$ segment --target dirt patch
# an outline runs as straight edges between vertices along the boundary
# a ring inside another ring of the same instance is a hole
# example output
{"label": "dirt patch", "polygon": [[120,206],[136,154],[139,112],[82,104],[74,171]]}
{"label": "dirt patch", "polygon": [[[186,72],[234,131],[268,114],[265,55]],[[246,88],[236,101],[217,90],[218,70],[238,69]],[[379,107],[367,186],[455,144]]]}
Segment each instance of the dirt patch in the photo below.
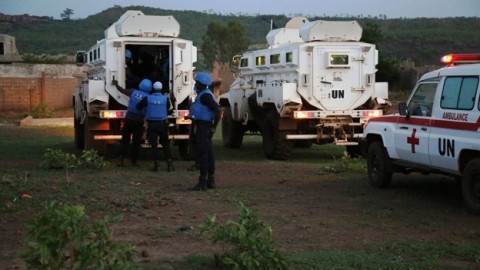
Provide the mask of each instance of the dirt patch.
{"label": "dirt patch", "polygon": [[[366,175],[358,172],[334,174],[324,170],[321,163],[293,160],[285,162],[241,158],[237,160],[227,153],[219,150],[216,143],[217,163],[217,189],[204,192],[188,190],[196,183],[197,173],[185,170],[192,164],[188,161],[175,161],[175,171],[171,173],[165,171],[166,165],[161,163],[161,171],[156,173],[149,171],[151,163],[148,159],[141,160],[140,167],[111,168],[100,172],[77,173],[72,176],[72,189],[76,189],[77,198],[67,198],[65,194],[58,194],[59,199],[87,205],[88,215],[93,218],[121,211],[123,220],[114,226],[116,239],[133,244],[140,255],[138,259],[143,262],[163,263],[190,255],[212,254],[220,248],[194,236],[197,229],[184,230],[197,225],[209,214],[215,213],[221,223],[238,216],[237,203],[241,202],[258,211],[262,220],[273,228],[276,247],[286,252],[319,251],[342,251],[365,250],[373,246],[394,241],[411,240],[465,242],[478,243],[478,217],[468,214],[463,207],[459,188],[454,180],[445,176],[395,175],[392,188],[384,190],[375,189],[369,186]],[[34,216],[38,209],[26,207],[18,209],[12,197],[1,196],[7,208],[1,210],[0,229],[0,269],[24,269],[25,267],[18,254],[25,247],[24,238],[26,230],[23,224]],[[14,187],[26,178],[47,181],[39,175],[24,175],[25,168],[37,166],[30,161],[0,160],[2,176],[0,184]],[[30,190],[17,190],[19,195],[26,193],[32,196],[31,202],[22,204],[30,207],[54,194],[59,184],[53,181],[50,185]],[[316,152],[319,148],[313,147],[302,154],[321,160]],[[90,190],[81,190],[81,181],[94,181]],[[16,128],[2,129],[2,137],[17,132]],[[246,150],[261,149],[261,143],[251,143]],[[39,132],[36,136],[49,136],[48,132]]]}

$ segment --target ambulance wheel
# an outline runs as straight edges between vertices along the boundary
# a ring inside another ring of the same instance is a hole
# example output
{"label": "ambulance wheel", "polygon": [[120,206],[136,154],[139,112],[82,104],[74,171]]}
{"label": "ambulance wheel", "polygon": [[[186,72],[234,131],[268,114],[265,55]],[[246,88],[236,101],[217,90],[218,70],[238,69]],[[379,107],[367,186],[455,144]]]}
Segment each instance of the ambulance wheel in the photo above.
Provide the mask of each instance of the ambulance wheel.
{"label": "ambulance wheel", "polygon": [[474,214],[480,214],[480,159],[476,158],[478,159],[474,159],[467,163],[463,173],[462,184],[462,190],[464,202],[468,211]]}
{"label": "ambulance wheel", "polygon": [[370,184],[375,187],[381,188],[385,188],[390,186],[392,178],[392,173],[389,171],[388,164],[390,158],[381,141],[372,142],[368,149],[367,156],[367,171],[369,179]]}
{"label": "ambulance wheel", "polygon": [[278,113],[274,110],[270,110],[266,113],[262,128],[263,148],[266,158],[270,159],[283,160],[287,160],[291,155],[291,144],[286,138],[287,133],[279,131],[278,125],[279,121],[279,117]]}
{"label": "ambulance wheel", "polygon": [[230,107],[226,107],[223,111],[222,126],[222,137],[224,146],[228,148],[238,148],[242,145],[244,133],[244,129],[242,124],[238,122],[233,120],[232,113]]}

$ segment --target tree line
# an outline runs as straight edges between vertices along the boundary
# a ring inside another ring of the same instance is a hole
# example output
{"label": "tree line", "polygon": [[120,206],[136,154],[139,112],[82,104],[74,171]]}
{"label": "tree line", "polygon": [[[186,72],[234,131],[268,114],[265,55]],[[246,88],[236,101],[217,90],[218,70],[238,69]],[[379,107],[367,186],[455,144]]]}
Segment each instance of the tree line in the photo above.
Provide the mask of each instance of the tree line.
{"label": "tree line", "polygon": [[[180,37],[191,40],[199,47],[203,42],[209,23],[215,22],[225,26],[233,21],[241,25],[250,44],[266,44],[266,35],[270,29],[271,21],[277,27],[283,27],[290,18],[283,15],[225,15],[205,12],[168,10],[139,6],[124,7],[116,6],[82,19],[66,19],[75,11],[67,8],[62,14],[63,20],[56,20],[40,23],[16,23],[12,25],[0,24],[0,32],[11,35],[16,37],[16,44],[20,53],[47,54],[72,54],[79,50],[87,49],[103,36],[103,32],[110,24],[114,22],[128,9],[142,10],[146,15],[173,15],[179,22],[181,26]],[[382,35],[382,39],[378,41],[377,46],[385,56],[414,60],[419,65],[429,65],[438,64],[438,59],[445,53],[467,53],[478,52],[480,21],[480,17],[472,18],[461,17],[447,18],[385,19],[385,17],[308,17],[311,21],[320,19],[329,20],[357,20],[364,28],[375,24]]]}
{"label": "tree line", "polygon": [[[283,27],[290,18],[283,15],[247,15],[221,14],[204,11],[179,11],[137,6],[125,7],[115,6],[83,19],[69,19],[75,10],[67,9],[62,13],[62,20],[53,20],[36,24],[30,23],[0,24],[0,32],[14,36],[16,40],[16,46],[21,54],[65,54],[72,55],[79,50],[86,50],[103,37],[105,29],[114,22],[127,10],[141,10],[147,15],[173,15],[181,25],[180,38],[192,40],[199,49],[203,60],[197,64],[204,67],[213,60],[218,60],[223,63],[228,63],[233,55],[241,53],[251,45],[263,45],[267,44],[266,35],[272,27]],[[379,76],[388,81],[393,81],[398,75],[398,65],[403,61],[409,60],[417,66],[428,65],[440,65],[439,60],[442,55],[450,53],[472,53],[479,52],[480,36],[477,31],[480,27],[480,18],[476,17],[395,19],[388,19],[384,16],[374,17],[327,17],[309,17],[309,21],[320,20],[356,20],[363,28],[362,41],[376,44],[380,54]]]}

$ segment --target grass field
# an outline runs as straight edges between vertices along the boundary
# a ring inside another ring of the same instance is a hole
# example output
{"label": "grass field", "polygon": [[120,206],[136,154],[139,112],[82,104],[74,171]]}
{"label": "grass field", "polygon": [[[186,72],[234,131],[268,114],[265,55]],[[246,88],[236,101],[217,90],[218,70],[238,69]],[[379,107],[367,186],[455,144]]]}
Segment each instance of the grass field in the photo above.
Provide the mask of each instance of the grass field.
{"label": "grass field", "polygon": [[[74,205],[83,205],[92,220],[108,215],[120,215],[122,220],[113,225],[115,240],[133,245],[137,251],[136,266],[145,269],[224,269],[215,264],[214,255],[228,249],[228,245],[215,244],[199,238],[197,226],[210,214],[215,214],[221,223],[238,217],[236,205],[240,202],[257,211],[261,220],[272,228],[275,247],[292,261],[291,269],[480,269],[480,218],[467,213],[463,208],[460,192],[454,180],[443,176],[395,175],[392,188],[385,190],[374,189],[368,185],[364,161],[346,158],[341,147],[331,145],[313,146],[307,149],[294,149],[293,156],[289,161],[272,161],[264,158],[260,138],[251,136],[245,138],[242,149],[225,149],[218,132],[214,139],[214,149],[216,154],[218,187],[216,191],[196,192],[187,190],[196,182],[197,173],[186,170],[193,162],[175,159],[175,172],[167,173],[163,163],[160,172],[150,172],[151,163],[148,151],[143,152],[139,167],[117,168],[114,159],[108,159],[109,165],[103,169],[73,169],[69,171],[48,169],[43,166],[45,149],[57,149],[80,156],[81,152],[74,149],[72,128],[34,128],[11,126],[0,126],[0,269],[27,269],[19,255],[26,247],[26,222],[37,216],[45,202],[54,201]],[[186,226],[193,229],[179,231]]]}

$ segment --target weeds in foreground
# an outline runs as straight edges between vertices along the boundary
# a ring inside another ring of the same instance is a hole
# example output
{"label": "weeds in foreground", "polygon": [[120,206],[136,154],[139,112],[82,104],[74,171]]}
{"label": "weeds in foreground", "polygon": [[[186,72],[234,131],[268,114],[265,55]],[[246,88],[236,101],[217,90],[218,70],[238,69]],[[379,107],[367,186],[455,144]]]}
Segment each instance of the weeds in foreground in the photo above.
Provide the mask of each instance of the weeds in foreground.
{"label": "weeds in foreground", "polygon": [[222,264],[232,269],[289,269],[289,262],[285,256],[273,248],[272,229],[259,220],[254,212],[246,207],[243,203],[239,203],[238,208],[240,215],[237,220],[228,220],[225,225],[218,224],[215,215],[210,215],[199,226],[202,235],[210,240],[214,243],[223,242],[230,246],[232,250],[229,250],[219,256]]}
{"label": "weeds in foreground", "polygon": [[75,168],[78,166],[79,162],[74,154],[66,153],[62,151],[64,150],[46,148],[44,155],[44,159],[42,163],[43,167],[44,167],[48,169],[63,169],[70,170]]}
{"label": "weeds in foreground", "polygon": [[76,154],[66,153],[61,150],[47,148],[44,154],[44,159],[42,163],[43,166],[49,169],[65,169],[67,183],[70,183],[70,173],[74,168],[82,167],[92,169],[102,169],[108,166],[108,162],[105,161],[103,157],[99,155],[97,151],[92,149],[88,150],[83,150],[79,160],[75,155]]}
{"label": "weeds in foreground", "polygon": [[361,172],[366,173],[367,172],[366,165],[363,158],[361,157],[352,157],[345,151],[340,159],[337,159],[334,155],[333,157],[334,161],[333,165],[328,165],[323,168],[325,172],[326,171],[332,173],[337,173],[356,170],[360,170]]}
{"label": "weeds in foreground", "polygon": [[108,162],[106,162],[102,156],[100,156],[96,150],[91,149],[89,150],[83,150],[82,153],[80,160],[80,163],[83,167],[93,169],[102,169],[108,166]]}
{"label": "weeds in foreground", "polygon": [[36,218],[27,224],[28,233],[27,238],[27,243],[28,249],[21,255],[29,269],[134,269],[131,263],[135,257],[135,251],[133,247],[127,244],[117,243],[113,241],[113,235],[112,230],[108,227],[108,223],[117,220],[108,216],[101,220],[97,220],[93,224],[88,222],[88,217],[83,206],[77,206],[61,205],[54,202],[50,202],[45,204],[45,211]]}

